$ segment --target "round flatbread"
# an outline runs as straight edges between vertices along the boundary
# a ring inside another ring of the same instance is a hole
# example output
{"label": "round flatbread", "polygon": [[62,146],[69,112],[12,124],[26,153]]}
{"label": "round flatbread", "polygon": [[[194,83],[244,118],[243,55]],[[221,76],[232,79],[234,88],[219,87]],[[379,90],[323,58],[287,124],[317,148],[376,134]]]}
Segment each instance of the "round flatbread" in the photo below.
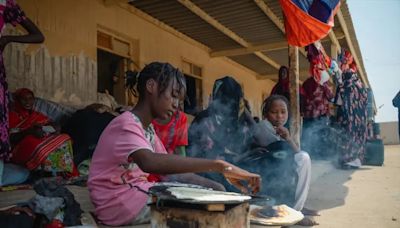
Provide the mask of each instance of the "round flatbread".
{"label": "round flatbread", "polygon": [[274,226],[283,226],[292,225],[300,221],[305,217],[302,213],[291,208],[286,205],[279,205],[271,207],[275,210],[275,217],[269,217],[264,214],[260,213],[260,211],[263,207],[255,205],[250,205],[250,219],[251,223],[256,224]]}

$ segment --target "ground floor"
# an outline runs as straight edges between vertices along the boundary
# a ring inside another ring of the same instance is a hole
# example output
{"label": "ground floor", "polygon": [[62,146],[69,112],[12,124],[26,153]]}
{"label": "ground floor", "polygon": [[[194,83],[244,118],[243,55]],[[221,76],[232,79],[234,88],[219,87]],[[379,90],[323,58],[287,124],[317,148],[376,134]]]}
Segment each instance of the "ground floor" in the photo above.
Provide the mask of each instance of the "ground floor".
{"label": "ground floor", "polygon": [[380,227],[391,228],[400,227],[400,145],[389,145],[385,147],[385,161],[383,167],[370,166],[366,166],[356,171],[335,169],[322,175],[311,185],[309,198],[307,207],[321,210],[321,216],[315,219],[320,223],[320,228],[340,228],[344,227],[361,228],[373,228]]}
{"label": "ground floor", "polygon": [[[313,175],[310,193],[306,207],[321,210],[321,216],[315,218],[321,228],[350,227],[355,228],[396,227],[400,227],[400,175],[400,145],[391,145],[385,147],[385,163],[383,167],[369,166],[365,166],[358,170],[338,170],[328,161],[313,161]],[[0,192],[0,207],[4,207],[17,202],[30,199],[34,194],[33,190],[20,190],[14,191]],[[81,205],[81,207],[85,212],[93,211],[93,206],[89,198],[87,189],[82,187],[70,186],[69,187]],[[143,225],[138,227],[149,227],[149,225]]]}

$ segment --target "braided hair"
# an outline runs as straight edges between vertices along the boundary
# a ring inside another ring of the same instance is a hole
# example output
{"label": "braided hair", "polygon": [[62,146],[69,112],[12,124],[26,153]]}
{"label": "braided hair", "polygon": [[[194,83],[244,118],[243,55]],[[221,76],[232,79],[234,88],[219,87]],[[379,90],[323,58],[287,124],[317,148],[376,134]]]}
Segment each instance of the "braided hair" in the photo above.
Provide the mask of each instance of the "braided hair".
{"label": "braided hair", "polygon": [[158,83],[159,87],[159,94],[162,94],[168,87],[171,82],[175,82],[178,86],[178,90],[179,94],[186,94],[186,83],[185,79],[183,75],[179,70],[168,63],[152,62],[144,67],[141,72],[137,72],[131,71],[126,72],[126,87],[130,93],[137,97],[144,97],[146,89],[146,84],[149,79],[153,79]]}

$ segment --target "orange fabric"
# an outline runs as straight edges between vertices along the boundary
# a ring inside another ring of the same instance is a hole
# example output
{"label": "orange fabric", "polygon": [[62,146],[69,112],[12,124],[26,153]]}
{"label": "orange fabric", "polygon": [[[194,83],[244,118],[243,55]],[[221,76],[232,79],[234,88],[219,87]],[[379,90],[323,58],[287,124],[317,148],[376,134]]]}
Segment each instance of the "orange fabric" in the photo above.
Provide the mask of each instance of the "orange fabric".
{"label": "orange fabric", "polygon": [[[326,24],[322,22],[311,16],[296,6],[292,1],[288,0],[280,0],[280,3],[285,16],[285,29],[288,42],[289,45],[303,47],[321,39],[325,37],[329,32],[333,25],[332,23]],[[334,12],[336,12],[338,7],[336,7]]]}

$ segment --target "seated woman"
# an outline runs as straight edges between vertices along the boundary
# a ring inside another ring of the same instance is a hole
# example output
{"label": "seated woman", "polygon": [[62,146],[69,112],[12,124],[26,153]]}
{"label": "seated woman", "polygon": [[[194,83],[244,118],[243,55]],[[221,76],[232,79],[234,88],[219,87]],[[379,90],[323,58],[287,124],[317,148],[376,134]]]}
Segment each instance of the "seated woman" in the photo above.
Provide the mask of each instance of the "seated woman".
{"label": "seated woman", "polygon": [[[197,115],[193,121],[189,129],[189,145],[187,149],[187,156],[212,159],[221,159],[230,162],[236,162],[235,158],[245,151],[248,143],[248,138],[247,130],[244,126],[245,108],[241,86],[231,77],[227,76],[215,81],[211,99],[209,107]],[[202,173],[201,175],[222,184],[229,191],[238,191],[223,178],[223,176],[217,173]]]}
{"label": "seated woman", "polygon": [[59,134],[55,127],[47,116],[33,110],[35,97],[32,91],[23,87],[15,92],[15,102],[13,107],[9,114],[10,135],[10,139],[12,146],[12,162],[23,166],[30,170],[35,170],[47,172],[54,174],[64,174],[67,176],[77,176],[78,173],[73,161],[72,145],[70,137],[65,134]]}

